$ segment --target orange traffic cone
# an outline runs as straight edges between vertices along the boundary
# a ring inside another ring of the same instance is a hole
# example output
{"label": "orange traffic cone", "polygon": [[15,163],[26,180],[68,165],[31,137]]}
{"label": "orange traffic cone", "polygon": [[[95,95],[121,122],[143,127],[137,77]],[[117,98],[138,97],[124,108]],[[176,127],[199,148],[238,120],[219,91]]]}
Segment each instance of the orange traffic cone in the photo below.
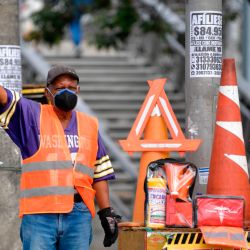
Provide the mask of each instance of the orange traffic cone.
{"label": "orange traffic cone", "polygon": [[207,190],[207,194],[227,195],[244,196],[246,202],[245,211],[245,224],[248,225],[250,221],[250,192],[249,179],[245,148],[244,143],[242,129],[241,117],[239,104],[238,89],[236,75],[235,63],[234,59],[224,59],[222,69],[221,84],[219,90],[216,120],[213,145],[210,164],[210,171],[208,181]]}
{"label": "orange traffic cone", "polygon": [[[168,157],[169,153],[157,151],[153,152],[149,151],[150,152],[143,152],[141,157],[138,177],[136,193],[133,212],[133,222],[144,224],[144,205],[145,201],[144,184],[144,179],[145,181],[147,167],[149,163],[155,160]],[[156,105],[149,119],[144,131],[144,139],[155,140],[163,140],[168,138],[167,129],[163,118],[159,109],[157,105]]]}
{"label": "orange traffic cone", "polygon": [[195,173],[194,170],[190,169],[185,166],[176,164],[168,164],[164,166],[166,167],[165,168],[167,180],[167,184],[171,197],[175,199],[179,198],[180,199],[184,201],[188,201],[189,197],[189,189],[193,182],[195,177]]}
{"label": "orange traffic cone", "polygon": [[[166,79],[156,79],[154,80],[149,80],[148,83],[150,87],[149,91],[144,101],[130,132],[126,140],[118,140],[124,150],[130,154],[134,152],[143,152],[141,159],[138,177],[136,193],[133,212],[133,222],[129,225],[144,225],[144,204],[145,200],[144,189],[144,182],[146,175],[148,164],[152,161],[167,157],[169,152],[177,151],[181,153],[188,151],[196,151],[201,141],[200,140],[186,139],[175,116],[164,90],[164,84],[166,83]],[[168,131],[172,138],[173,139],[168,139]],[[144,134],[144,138],[140,139]]]}

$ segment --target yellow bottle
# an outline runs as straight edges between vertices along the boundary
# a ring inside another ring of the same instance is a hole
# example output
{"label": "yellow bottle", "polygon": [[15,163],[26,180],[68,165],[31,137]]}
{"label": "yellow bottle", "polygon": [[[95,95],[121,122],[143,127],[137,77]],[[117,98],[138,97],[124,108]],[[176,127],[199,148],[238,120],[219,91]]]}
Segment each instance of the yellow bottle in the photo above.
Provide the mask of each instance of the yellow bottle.
{"label": "yellow bottle", "polygon": [[153,178],[148,178],[147,184],[148,190],[147,214],[146,226],[148,227],[157,228],[161,228],[165,227],[165,221],[166,215],[165,217],[166,207],[166,181],[164,178],[155,176],[158,174],[154,174]]}

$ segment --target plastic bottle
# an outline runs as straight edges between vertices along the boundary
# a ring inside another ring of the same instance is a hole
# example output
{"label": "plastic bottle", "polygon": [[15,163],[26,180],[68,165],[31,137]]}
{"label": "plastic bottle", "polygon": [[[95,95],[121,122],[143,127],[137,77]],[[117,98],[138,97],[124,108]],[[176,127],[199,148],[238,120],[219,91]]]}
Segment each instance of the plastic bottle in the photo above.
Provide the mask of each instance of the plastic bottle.
{"label": "plastic bottle", "polygon": [[148,227],[157,228],[161,228],[165,227],[166,219],[165,221],[166,215],[165,217],[166,207],[166,180],[158,175],[158,171],[154,171],[152,177],[148,179],[147,183],[148,189],[148,196],[147,211],[147,215],[146,226]]}

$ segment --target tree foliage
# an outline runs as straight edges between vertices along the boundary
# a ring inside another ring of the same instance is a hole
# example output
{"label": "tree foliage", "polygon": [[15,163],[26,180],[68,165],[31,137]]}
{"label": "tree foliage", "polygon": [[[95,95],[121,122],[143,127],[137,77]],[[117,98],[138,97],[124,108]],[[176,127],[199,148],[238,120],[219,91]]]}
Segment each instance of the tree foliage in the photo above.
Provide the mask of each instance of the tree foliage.
{"label": "tree foliage", "polygon": [[[136,5],[136,1],[130,0],[119,0],[116,4],[112,4],[110,0],[78,0],[81,4],[77,6],[73,4],[74,0],[47,0],[41,10],[32,14],[32,19],[35,25],[35,29],[23,38],[27,41],[34,40],[38,42],[43,42],[51,46],[60,43],[65,34],[65,29],[73,19],[76,7],[83,13],[91,13],[94,18],[94,33],[92,37],[92,42],[99,48],[111,48],[109,47],[118,48],[126,42],[133,29],[134,25],[141,28],[142,32],[155,32],[160,35],[171,31],[170,27],[151,9],[144,6],[140,6]],[[144,15],[141,14],[142,11]]]}
{"label": "tree foliage", "polygon": [[128,37],[131,31],[133,26],[136,22],[138,20],[138,16],[136,10],[133,6],[131,0],[122,0],[118,5],[116,11],[110,10],[106,11],[106,16],[103,12],[97,14],[96,17],[95,24],[97,28],[97,31],[94,36],[94,42],[98,48],[106,47],[107,48],[111,47],[118,48],[120,44],[124,43]]}
{"label": "tree foliage", "polygon": [[92,4],[92,0],[45,0],[44,5],[42,9],[32,14],[31,18],[33,21],[35,28],[29,33],[24,35],[24,40],[29,41],[43,42],[51,46],[59,43],[63,38],[65,34],[65,29],[70,23],[73,19],[76,13],[76,12],[80,14],[96,11],[97,9],[110,8],[110,0],[95,0]]}
{"label": "tree foliage", "polygon": [[32,17],[34,23],[36,27],[36,29],[31,32],[30,35],[30,40],[43,41],[49,45],[51,46],[55,44],[58,44],[62,39],[64,35],[64,28],[71,20],[70,16],[64,13],[63,13],[59,10],[54,10],[49,8],[49,6],[47,6],[38,12],[33,14]]}

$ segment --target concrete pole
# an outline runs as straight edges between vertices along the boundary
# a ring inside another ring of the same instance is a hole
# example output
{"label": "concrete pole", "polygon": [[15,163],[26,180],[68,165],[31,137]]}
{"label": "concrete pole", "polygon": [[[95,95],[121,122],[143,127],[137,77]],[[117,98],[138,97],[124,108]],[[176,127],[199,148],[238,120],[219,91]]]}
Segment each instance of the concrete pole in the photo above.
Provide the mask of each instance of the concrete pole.
{"label": "concrete pole", "polygon": [[[0,249],[14,249],[16,250],[21,249],[21,243],[19,237],[19,226],[20,220],[18,217],[18,202],[20,170],[20,154],[18,149],[5,133],[2,128],[0,131],[0,222]],[[21,75],[20,47],[19,44],[19,11],[18,0],[0,0],[0,78],[1,85],[10,89],[20,91],[22,86]]]}
{"label": "concrete pole", "polygon": [[250,64],[249,66],[250,58],[250,47],[249,49],[250,35],[249,27],[250,19],[250,5],[249,1],[245,0],[244,0],[243,7],[243,27],[242,38],[243,36],[242,43],[242,55],[243,59],[242,70],[243,76],[246,80],[248,83],[250,80]]}
{"label": "concrete pole", "polygon": [[186,43],[185,72],[185,86],[186,108],[186,136],[191,139],[196,138],[202,139],[202,144],[197,152],[193,153],[187,154],[187,160],[193,162],[198,168],[198,174],[194,190],[194,195],[198,193],[206,193],[206,186],[207,182],[213,136],[217,99],[217,94],[220,81],[222,57],[222,0],[211,0],[207,1],[193,0],[186,0],[186,33],[185,37]]}

